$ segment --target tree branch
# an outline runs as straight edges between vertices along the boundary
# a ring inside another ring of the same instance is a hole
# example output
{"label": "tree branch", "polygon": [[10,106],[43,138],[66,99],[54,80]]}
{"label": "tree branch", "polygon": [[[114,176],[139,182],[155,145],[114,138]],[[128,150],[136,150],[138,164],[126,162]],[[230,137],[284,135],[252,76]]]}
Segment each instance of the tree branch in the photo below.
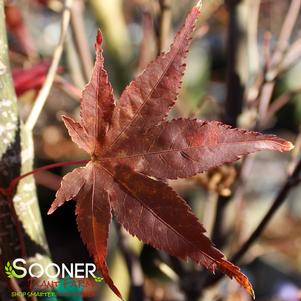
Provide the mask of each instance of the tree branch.
{"label": "tree branch", "polygon": [[229,15],[228,31],[227,48],[227,94],[225,104],[225,108],[224,121],[232,126],[236,126],[237,122],[237,118],[240,114],[242,110],[243,104],[244,85],[243,83],[242,74],[240,73],[239,58],[238,58],[241,46],[241,42],[243,38],[243,32],[239,21],[239,17],[238,6],[241,0],[227,0],[226,3]]}

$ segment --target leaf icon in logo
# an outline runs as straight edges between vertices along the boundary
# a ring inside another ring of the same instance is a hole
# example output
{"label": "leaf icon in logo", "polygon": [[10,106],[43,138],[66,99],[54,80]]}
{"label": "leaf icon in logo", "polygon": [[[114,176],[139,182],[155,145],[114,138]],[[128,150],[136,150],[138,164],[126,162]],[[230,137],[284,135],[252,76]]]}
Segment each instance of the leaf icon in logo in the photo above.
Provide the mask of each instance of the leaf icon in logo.
{"label": "leaf icon in logo", "polygon": [[94,277],[95,282],[99,283],[103,281],[103,278],[101,277]]}
{"label": "leaf icon in logo", "polygon": [[8,278],[18,278],[16,279],[24,278],[24,276],[21,276],[17,275],[10,263],[9,261],[8,261],[5,267],[5,272]]}
{"label": "leaf icon in logo", "polygon": [[8,278],[13,278],[12,269],[13,271],[13,269],[9,261],[8,261],[5,267],[5,273],[7,274]]}

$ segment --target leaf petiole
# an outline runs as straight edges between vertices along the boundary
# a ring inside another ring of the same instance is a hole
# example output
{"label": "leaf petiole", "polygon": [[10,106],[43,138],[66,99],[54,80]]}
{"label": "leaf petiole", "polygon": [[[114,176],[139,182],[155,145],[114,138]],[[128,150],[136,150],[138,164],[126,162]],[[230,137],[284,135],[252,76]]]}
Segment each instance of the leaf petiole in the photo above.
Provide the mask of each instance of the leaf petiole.
{"label": "leaf petiole", "polygon": [[0,193],[6,196],[10,197],[12,196],[17,185],[21,180],[29,176],[33,175],[42,171],[47,170],[53,169],[59,167],[67,166],[72,165],[82,165],[86,164],[90,161],[88,160],[83,160],[79,161],[71,161],[55,163],[55,164],[46,165],[19,176],[13,179],[8,187],[9,188],[1,188],[0,186]]}

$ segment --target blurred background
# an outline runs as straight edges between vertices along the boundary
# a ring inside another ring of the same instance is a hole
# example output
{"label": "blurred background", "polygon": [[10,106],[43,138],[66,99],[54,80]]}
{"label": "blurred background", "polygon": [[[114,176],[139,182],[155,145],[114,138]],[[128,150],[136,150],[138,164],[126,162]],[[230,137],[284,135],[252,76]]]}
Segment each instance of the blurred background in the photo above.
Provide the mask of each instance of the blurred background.
{"label": "blurred background", "polygon": [[[190,179],[169,183],[187,200],[215,243],[230,258],[249,237],[271,206],[285,183],[291,180],[289,176],[300,158],[301,138],[300,130],[301,118],[301,18],[299,13],[301,0],[204,0],[202,13],[187,62],[187,69],[177,104],[171,116],[195,117],[210,120],[220,120],[234,126],[276,134],[297,144],[295,150],[288,154],[265,152],[213,170]],[[167,50],[187,14],[196,1],[185,0],[74,0],[70,2],[71,19],[63,46],[63,53],[46,103],[33,131],[35,168],[58,162],[87,159],[86,155],[70,140],[61,119],[63,113],[78,119],[81,90],[89,80],[94,62],[94,42],[98,27],[104,34],[105,65],[113,85],[116,99],[129,81],[139,74],[161,51]],[[250,300],[249,296],[233,281],[223,278],[218,281],[200,268],[190,263],[181,262],[138,241],[113,224],[111,228],[108,260],[112,278],[127,300],[153,300],[160,301],[201,300]],[[301,188],[297,185],[301,174],[289,189],[281,207],[273,216],[258,239],[237,261],[253,284],[258,301],[301,301]],[[47,75],[62,29],[61,23],[65,2],[57,0],[15,0],[5,2],[6,23],[8,35],[10,64],[21,117],[26,121]],[[92,262],[81,240],[76,225],[73,202],[68,203],[49,218],[47,212],[62,178],[74,166],[68,166],[41,172],[35,175],[39,206],[52,260],[57,263]],[[95,297],[88,300],[105,301],[118,300],[102,283]],[[135,264],[139,278],[137,282],[128,263]]]}

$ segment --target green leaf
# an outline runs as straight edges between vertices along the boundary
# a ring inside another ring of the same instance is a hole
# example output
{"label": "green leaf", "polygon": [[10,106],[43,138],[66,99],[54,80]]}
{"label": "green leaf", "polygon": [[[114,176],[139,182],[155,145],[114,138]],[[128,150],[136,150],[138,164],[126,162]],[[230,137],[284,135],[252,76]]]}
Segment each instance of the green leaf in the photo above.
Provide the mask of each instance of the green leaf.
{"label": "green leaf", "polygon": [[8,278],[12,278],[13,276],[11,272],[7,271],[6,272],[6,273],[8,277]]}

